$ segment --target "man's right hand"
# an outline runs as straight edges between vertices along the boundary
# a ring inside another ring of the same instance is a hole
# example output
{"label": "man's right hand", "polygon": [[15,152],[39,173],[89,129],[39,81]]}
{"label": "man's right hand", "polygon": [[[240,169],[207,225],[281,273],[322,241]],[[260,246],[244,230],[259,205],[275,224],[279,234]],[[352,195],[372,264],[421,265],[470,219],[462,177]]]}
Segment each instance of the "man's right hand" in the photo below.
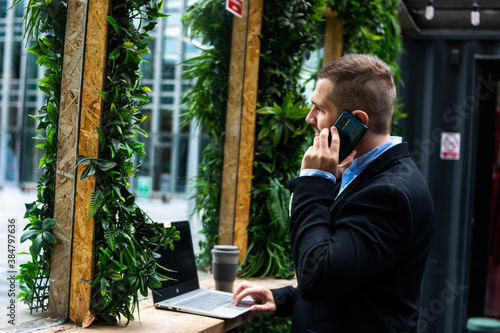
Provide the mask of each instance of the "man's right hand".
{"label": "man's right hand", "polygon": [[254,312],[255,311],[267,314],[274,314],[276,311],[276,304],[272,292],[266,288],[253,285],[246,281],[242,281],[236,288],[233,293],[233,298],[235,302],[236,307],[244,297],[249,296],[254,300],[256,304],[251,307],[250,311]]}
{"label": "man's right hand", "polygon": [[[324,128],[319,135],[314,138],[313,146],[309,147],[304,156],[302,161],[302,165],[301,169],[313,169],[325,171],[330,173],[338,179],[341,177],[346,168],[350,166],[354,159],[356,152],[354,151],[339,164],[338,164],[340,145],[340,139],[337,128],[336,129],[333,125],[330,130]],[[329,147],[328,140],[329,130],[331,134],[331,143]]]}

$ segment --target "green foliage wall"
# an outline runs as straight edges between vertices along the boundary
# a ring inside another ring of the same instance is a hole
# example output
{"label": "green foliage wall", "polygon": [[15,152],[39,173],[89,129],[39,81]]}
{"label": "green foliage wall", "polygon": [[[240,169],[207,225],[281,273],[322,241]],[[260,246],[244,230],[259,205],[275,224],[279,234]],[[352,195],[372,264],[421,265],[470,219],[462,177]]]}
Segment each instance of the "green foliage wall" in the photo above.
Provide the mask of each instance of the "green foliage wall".
{"label": "green foliage wall", "polygon": [[[344,52],[355,53],[364,53],[374,55],[386,62],[391,68],[393,72],[393,76],[396,86],[403,83],[401,80],[400,69],[397,63],[398,56],[403,50],[401,38],[401,31],[398,19],[398,11],[401,0],[381,0],[363,1],[329,0],[328,3],[332,9],[339,12],[339,19],[341,23],[343,31],[343,46]],[[397,120],[406,116],[402,109],[403,105],[397,102],[392,123],[392,135],[404,135],[403,131],[398,125]]]}
{"label": "green foliage wall", "polygon": [[345,52],[354,53],[363,53],[375,55],[386,62],[393,70],[394,78],[396,83],[400,82],[400,70],[397,64],[397,57],[402,51],[402,45],[400,33],[400,27],[398,19],[398,11],[401,0],[381,0],[363,1],[329,0],[328,3],[334,11],[338,11],[343,33],[344,43],[343,47]]}
{"label": "green foliage wall", "polygon": [[149,88],[140,84],[142,74],[139,69],[143,56],[149,52],[148,45],[151,38],[148,34],[156,25],[158,19],[165,17],[161,12],[162,1],[115,0],[111,2],[107,50],[107,72],[104,92],[100,92],[103,102],[103,107],[101,125],[96,128],[100,143],[98,158],[86,158],[80,155],[78,164],[87,165],[81,176],[82,181],[93,175],[96,181],[95,190],[91,196],[88,206],[88,219],[94,218],[95,227],[94,252],[94,278],[90,281],[82,280],[92,286],[91,311],[97,319],[116,324],[123,315],[127,322],[135,319],[133,313],[138,307],[139,295],[148,296],[148,288],[152,289],[161,287],[161,280],[168,280],[165,266],[161,267],[156,261],[158,255],[155,251],[160,247],[174,249],[173,242],[181,237],[174,227],[166,228],[153,221],[135,202],[135,197],[128,189],[128,179],[139,171],[134,165],[135,155],[145,155],[144,144],[137,139],[138,135],[148,136],[140,125],[147,117],[140,110],[149,103]]}
{"label": "green foliage wall", "polygon": [[[259,106],[276,106],[270,109],[261,109],[259,118],[259,138],[256,143],[255,170],[263,170],[253,181],[262,185],[253,189],[253,199],[260,198],[252,204],[254,222],[262,218],[274,227],[270,228],[253,223],[251,234],[260,239],[263,233],[272,232],[277,236],[270,251],[273,255],[269,269],[265,269],[260,273],[277,274],[289,274],[291,266],[287,249],[287,218],[283,212],[287,204],[285,182],[297,169],[303,139],[302,135],[305,131],[303,120],[308,110],[302,102],[304,89],[297,81],[304,59],[303,55],[314,50],[314,44],[319,37],[316,31],[316,23],[320,18],[319,8],[324,8],[320,1],[314,4],[301,0],[291,1],[265,1],[265,10],[261,41],[261,55],[259,73]],[[190,59],[186,64],[185,77],[193,81],[194,87],[187,96],[185,120],[197,122],[210,140],[204,151],[200,174],[193,188],[193,197],[197,199],[195,211],[202,213],[201,219],[206,240],[201,242],[200,265],[210,267],[210,250],[217,242],[223,158],[225,122],[231,41],[232,15],[225,10],[225,2],[221,0],[198,1],[189,8],[183,20],[191,30],[191,37],[199,37],[207,48],[200,57]],[[251,268],[247,274],[252,274],[262,269],[261,265],[270,255],[258,242],[252,246],[259,264]],[[279,199],[279,205],[271,204],[270,197]],[[266,119],[277,119],[272,126]],[[268,217],[271,211],[274,217]]]}
{"label": "green foliage wall", "polygon": [[324,1],[287,0],[289,1],[264,1],[258,90],[258,104],[261,108],[257,115],[257,124],[252,187],[252,203],[248,230],[249,234],[249,248],[243,272],[243,276],[260,275],[276,275],[281,277],[293,275],[293,267],[290,256],[288,238],[288,208],[289,204],[288,179],[298,176],[304,145],[313,134],[312,128],[306,125],[305,118],[309,110],[305,102],[305,89],[300,79],[300,73],[304,64],[316,47],[317,41],[321,39],[319,28],[322,17],[321,13],[325,8]]}
{"label": "green foliage wall", "polygon": [[207,48],[203,51],[201,56],[190,59],[185,63],[186,69],[184,76],[194,84],[190,92],[185,98],[186,102],[184,108],[188,111],[184,114],[186,122],[193,122],[198,125],[208,138],[208,144],[203,151],[202,162],[200,166],[200,175],[193,184],[192,195],[196,200],[195,213],[201,213],[202,231],[206,238],[200,242],[201,253],[198,258],[199,265],[203,267],[209,267],[211,262],[211,249],[217,244],[222,177],[226,114],[227,95],[229,71],[229,62],[231,50],[232,22],[232,15],[225,10],[225,2],[220,0],[198,1],[188,9],[183,19],[183,23],[191,29],[191,38],[198,37]]}
{"label": "green foliage wall", "polygon": [[[128,322],[134,319],[133,313],[138,303],[138,295],[148,296],[148,288],[159,288],[161,280],[170,279],[163,274],[167,269],[158,265],[156,259],[158,255],[155,251],[160,247],[174,249],[174,241],[179,239],[179,232],[172,228],[165,228],[153,221],[136,205],[134,196],[128,189],[128,179],[139,171],[134,166],[134,155],[145,155],[143,144],[137,139],[137,135],[148,135],[139,125],[147,118],[140,111],[149,101],[148,93],[150,89],[140,84],[142,74],[139,69],[143,56],[148,53],[149,32],[155,27],[157,20],[166,16],[161,13],[162,1],[148,0],[115,0],[111,2],[107,51],[107,71],[105,89],[100,94],[103,101],[102,123],[96,130],[100,144],[98,158],[78,157],[78,164],[87,165],[81,176],[82,181],[93,175],[96,180],[96,188],[89,201],[87,217],[95,222],[94,259],[94,278],[90,281],[80,280],[92,286],[91,310],[96,318],[115,323],[123,316]],[[30,221],[20,241],[31,240],[30,252],[32,259],[20,268],[20,297],[34,308],[39,307],[32,301],[38,299],[41,288],[48,291],[47,285],[37,285],[37,281],[42,280],[48,283],[49,277],[48,261],[56,240],[51,231],[57,222],[53,219],[58,115],[60,106],[61,83],[67,3],[63,1],[48,1],[28,0],[25,19],[25,37],[34,36],[36,40],[35,45],[28,50],[38,55],[38,63],[49,69],[38,87],[48,95],[47,102],[34,117],[40,121],[37,130],[45,132],[34,139],[45,140],[36,147],[46,150],[39,164],[43,171],[37,185],[37,201],[26,205],[26,216]],[[43,306],[46,310],[48,296],[43,295]],[[37,39],[40,33],[46,33],[43,38]]]}
{"label": "green foliage wall", "polygon": [[[305,61],[322,40],[322,11],[327,8],[325,2],[297,0],[281,1],[264,1],[263,19],[261,37],[261,54],[259,71],[257,124],[252,189],[252,202],[249,229],[249,249],[243,269],[240,273],[244,275],[270,275],[287,276],[293,273],[288,248],[288,210],[287,181],[298,174],[302,154],[312,135],[312,129],[303,126],[308,109],[304,102],[304,88],[300,80],[300,73]],[[199,258],[202,266],[210,267],[210,250],[217,241],[224,138],[225,116],[232,15],[224,11],[224,0],[199,1],[189,9],[184,19],[187,26],[191,28],[192,37],[199,37],[207,47],[202,56],[189,60],[186,75],[195,85],[191,93],[186,96],[186,121],[196,121],[208,136],[210,142],[204,151],[201,172],[194,187],[193,197],[197,199],[196,211],[202,213],[203,232],[207,238],[200,243],[202,251]],[[344,51],[374,54],[384,60],[393,68],[395,81],[399,82],[399,69],[396,62],[397,55],[402,51],[397,16],[399,0],[375,0],[370,2],[360,1],[329,1],[328,5],[338,12],[343,27]]]}

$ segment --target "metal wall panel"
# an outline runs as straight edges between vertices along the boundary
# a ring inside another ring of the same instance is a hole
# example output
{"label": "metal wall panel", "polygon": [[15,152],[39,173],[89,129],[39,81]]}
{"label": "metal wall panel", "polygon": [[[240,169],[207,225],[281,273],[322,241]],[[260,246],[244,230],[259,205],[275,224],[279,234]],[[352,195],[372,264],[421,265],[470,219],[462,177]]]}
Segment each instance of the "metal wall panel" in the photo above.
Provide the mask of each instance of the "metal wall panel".
{"label": "metal wall panel", "polygon": [[[462,39],[458,37],[435,36],[430,38],[405,40],[404,44],[405,52],[400,59],[400,63],[404,85],[398,89],[408,117],[399,123],[406,129],[405,136],[414,160],[419,166],[428,184],[434,199],[437,221],[433,245],[427,265],[422,286],[421,315],[419,325],[419,332],[452,333],[465,332],[465,323],[468,315],[467,304],[470,290],[469,285],[471,242],[474,212],[474,203],[477,131],[481,100],[488,94],[487,78],[481,78],[477,71],[477,55],[500,56],[500,40],[477,39],[470,37]],[[440,155],[441,132],[455,132],[461,135],[461,154],[459,160],[441,160]]]}

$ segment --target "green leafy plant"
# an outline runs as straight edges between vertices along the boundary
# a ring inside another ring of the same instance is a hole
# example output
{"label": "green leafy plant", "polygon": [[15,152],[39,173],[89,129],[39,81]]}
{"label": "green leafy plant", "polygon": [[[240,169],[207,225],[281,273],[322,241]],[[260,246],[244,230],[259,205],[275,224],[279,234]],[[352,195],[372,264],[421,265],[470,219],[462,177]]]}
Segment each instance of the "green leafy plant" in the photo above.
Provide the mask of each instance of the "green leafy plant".
{"label": "green leafy plant", "polygon": [[258,174],[261,182],[253,182],[252,198],[253,198],[251,222],[248,228],[249,237],[251,241],[247,251],[240,275],[243,277],[259,275],[259,276],[274,275],[280,277],[293,277],[293,268],[289,248],[288,232],[289,208],[289,194],[286,182],[297,173],[304,143],[304,137],[311,133],[304,120],[309,110],[304,101],[292,103],[293,94],[290,92],[286,97],[282,106],[275,104],[271,107],[265,107],[256,111],[259,117],[259,126],[260,130],[257,137],[256,160],[253,172]]}
{"label": "green leafy plant", "polygon": [[56,243],[56,239],[53,235],[51,231],[57,223],[53,218],[47,218],[43,221],[39,220],[36,223],[28,224],[27,229],[21,236],[20,240],[21,244],[27,240],[33,241],[28,253],[21,252],[20,254],[30,254],[32,259],[20,265],[20,272],[16,279],[22,282],[19,288],[19,292],[17,298],[22,298],[24,302],[28,304],[31,311],[40,309],[43,311],[47,310],[48,304],[49,279],[50,273],[48,261],[53,250],[53,244]]}
{"label": "green leafy plant", "polygon": [[[16,277],[20,285],[20,291],[18,295],[29,307],[31,311],[41,309],[46,311],[48,298],[48,285],[50,270],[48,265],[53,245],[57,241],[50,231],[56,223],[53,219],[54,215],[55,186],[58,121],[60,102],[62,71],[62,64],[66,19],[67,1],[28,0],[23,21],[24,25],[24,39],[28,42],[34,36],[34,45],[26,50],[37,56],[37,63],[46,68],[45,76],[39,80],[39,89],[47,95],[46,103],[38,110],[38,114],[31,117],[39,121],[36,130],[41,133],[33,139],[43,141],[35,146],[45,151],[38,166],[42,172],[37,182],[37,197],[35,201],[26,205],[26,212],[24,217],[29,221],[21,238],[21,242],[29,240],[33,242],[28,253],[23,253],[31,256],[30,260],[25,264],[20,265],[20,274]],[[11,8],[20,5],[21,1],[15,1]],[[38,37],[43,32],[43,38]]]}
{"label": "green leafy plant", "polygon": [[184,122],[196,122],[204,133],[208,143],[203,151],[199,174],[192,186],[192,197],[196,199],[194,213],[201,213],[202,228],[201,232],[205,235],[205,240],[200,240],[200,253],[197,259],[200,266],[209,269],[211,262],[211,249],[217,244],[222,177],[225,131],[220,129],[225,129],[227,94],[229,70],[229,62],[231,47],[232,17],[225,9],[225,1],[217,0],[197,1],[188,8],[183,19],[185,26],[190,28],[192,38],[201,38],[201,42],[208,47],[202,51],[201,56],[190,59],[184,63],[185,69],[183,76],[192,83],[192,90],[185,96],[184,117]]}
{"label": "green leafy plant", "polygon": [[51,244],[56,243],[56,239],[52,233],[51,234],[51,230],[56,224],[56,220],[47,217],[44,221],[38,220],[37,223],[29,225],[28,230],[22,235],[20,239],[21,243],[29,239],[33,242],[32,247],[33,254],[38,256],[41,253],[42,249],[49,254],[51,254],[52,250]]}
{"label": "green leafy plant", "polygon": [[[257,111],[257,135],[255,147],[252,187],[252,201],[249,226],[249,244],[246,261],[242,267],[241,276],[274,275],[278,277],[291,277],[294,273],[289,249],[288,230],[288,180],[298,175],[304,144],[309,141],[313,133],[312,128],[304,121],[309,109],[305,102],[304,89],[300,76],[305,60],[309,58],[320,36],[319,30],[322,19],[321,12],[326,8],[323,1],[290,0],[292,1],[265,2],[263,13],[258,103],[262,108]],[[272,202],[277,202],[282,209],[279,218],[276,217],[276,204]]]}
{"label": "green leafy plant", "polygon": [[[175,228],[165,228],[150,219],[135,203],[135,198],[128,190],[127,178],[137,173],[133,161],[134,154],[145,155],[143,144],[136,139],[137,134],[148,135],[140,126],[146,117],[139,110],[149,102],[148,88],[138,83],[142,75],[138,70],[142,56],[149,52],[147,40],[151,38],[148,34],[155,26],[158,19],[166,16],[160,13],[162,1],[146,1],[121,0],[112,2],[111,14],[108,20],[111,27],[109,34],[108,72],[105,90],[100,94],[105,104],[102,125],[96,129],[100,142],[99,159],[79,157],[78,164],[87,165],[81,177],[83,180],[91,176],[96,177],[96,189],[88,203],[88,219],[94,218],[96,224],[95,255],[95,275],[93,281],[85,281],[93,286],[92,310],[97,318],[114,323],[123,315],[128,321],[134,319],[133,313],[138,303],[138,292],[146,296],[148,288],[155,288],[168,277],[158,272],[157,268],[169,271],[156,263],[157,251],[160,247],[174,249],[173,242],[181,237]],[[55,225],[53,218],[57,129],[67,5],[66,1],[48,1],[28,0],[25,19],[25,36],[34,35],[37,40],[29,51],[38,55],[38,62],[49,69],[40,83],[39,88],[50,96],[35,118],[40,121],[37,130],[44,130],[46,134],[35,137],[44,141],[36,147],[46,150],[39,164],[43,171],[37,186],[37,201],[27,205],[26,217],[30,220],[21,241],[32,240],[30,251],[33,260],[23,265],[17,278],[20,282],[20,296],[28,303],[38,298],[39,290],[47,290],[50,271],[47,263],[52,251],[52,245],[56,240],[50,231]],[[46,281],[43,286],[36,281]],[[45,37],[37,39],[42,32]]]}
{"label": "green leafy plant", "polygon": [[151,38],[148,34],[155,26],[158,19],[167,16],[161,13],[162,2],[150,1],[118,0],[111,3],[109,22],[107,77],[105,88],[100,94],[103,101],[102,123],[96,130],[100,143],[99,158],[78,157],[78,165],[86,165],[79,179],[83,180],[95,176],[96,186],[88,204],[88,219],[94,219],[95,226],[94,255],[94,276],[91,281],[81,280],[92,286],[91,310],[96,319],[116,323],[124,316],[127,325],[130,320],[134,320],[134,312],[138,307],[139,295],[148,296],[148,289],[160,288],[161,282],[170,279],[165,275],[168,269],[159,265],[156,261],[159,255],[156,251],[161,247],[174,249],[174,241],[181,238],[175,227],[166,228],[155,222],[136,204],[134,195],[128,190],[128,178],[136,174],[138,170],[133,161],[136,154],[145,156],[144,144],[138,140],[138,135],[147,137],[147,133],[142,129],[141,124],[147,117],[139,111],[149,102],[148,93],[150,89],[140,84],[141,73],[139,69],[143,56],[149,53],[148,42]]}

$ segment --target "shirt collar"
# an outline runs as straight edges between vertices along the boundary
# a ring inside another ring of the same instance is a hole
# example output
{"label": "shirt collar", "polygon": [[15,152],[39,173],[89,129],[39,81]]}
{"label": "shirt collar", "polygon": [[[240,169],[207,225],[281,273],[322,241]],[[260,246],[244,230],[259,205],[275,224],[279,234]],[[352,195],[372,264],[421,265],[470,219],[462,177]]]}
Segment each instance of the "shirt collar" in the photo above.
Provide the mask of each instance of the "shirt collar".
{"label": "shirt collar", "polygon": [[391,136],[390,140],[378,146],[371,150],[367,153],[359,157],[354,159],[352,164],[345,170],[342,176],[341,188],[340,189],[339,194],[348,186],[351,181],[355,178],[372,162],[382,154],[389,149],[398,144],[402,143],[402,138],[397,136]]}
{"label": "shirt collar", "polygon": [[353,162],[346,170],[350,169],[350,173],[351,172],[359,174],[363,170],[373,161],[377,158],[383,153],[387,150],[398,144],[402,143],[402,138],[398,136],[391,136],[390,140],[378,146],[371,150],[367,153],[359,157],[354,159]]}

